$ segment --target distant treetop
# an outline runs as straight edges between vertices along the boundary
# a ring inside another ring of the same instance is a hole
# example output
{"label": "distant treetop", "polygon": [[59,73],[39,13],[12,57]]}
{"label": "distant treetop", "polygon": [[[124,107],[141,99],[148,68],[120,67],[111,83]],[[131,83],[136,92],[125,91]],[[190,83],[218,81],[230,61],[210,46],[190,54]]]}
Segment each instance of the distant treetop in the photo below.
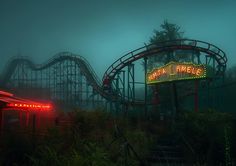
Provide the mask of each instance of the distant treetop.
{"label": "distant treetop", "polygon": [[164,20],[164,22],[160,25],[161,29],[162,30],[156,30],[155,28],[154,33],[154,35],[150,38],[149,42],[151,43],[155,43],[160,42],[171,40],[182,39],[183,37],[184,32],[180,31],[181,27],[177,25],[172,23],[169,23],[168,20]]}

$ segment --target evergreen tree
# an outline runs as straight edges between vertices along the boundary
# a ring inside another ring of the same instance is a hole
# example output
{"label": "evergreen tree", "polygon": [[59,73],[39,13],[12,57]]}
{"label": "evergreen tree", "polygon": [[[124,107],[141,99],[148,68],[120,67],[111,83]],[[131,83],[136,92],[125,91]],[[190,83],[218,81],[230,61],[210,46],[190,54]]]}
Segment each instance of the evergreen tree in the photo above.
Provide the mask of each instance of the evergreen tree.
{"label": "evergreen tree", "polygon": [[[184,33],[181,29],[177,24],[170,23],[166,20],[164,20],[164,22],[160,25],[161,29],[159,30],[154,29],[154,35],[150,38],[149,43],[151,44],[155,44],[158,46],[163,46],[173,44],[180,44],[178,40],[181,39],[183,39]],[[153,68],[158,67],[167,63],[171,61],[190,61],[192,58],[193,53],[196,54],[196,52],[189,51],[183,50],[174,51],[170,50],[165,52],[159,53],[148,58],[148,70],[152,70]]]}

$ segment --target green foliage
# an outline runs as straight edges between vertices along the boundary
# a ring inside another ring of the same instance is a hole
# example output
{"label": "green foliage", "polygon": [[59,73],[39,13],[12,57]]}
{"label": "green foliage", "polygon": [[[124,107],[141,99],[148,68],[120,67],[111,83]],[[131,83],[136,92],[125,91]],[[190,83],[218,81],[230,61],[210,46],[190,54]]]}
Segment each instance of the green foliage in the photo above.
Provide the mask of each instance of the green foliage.
{"label": "green foliage", "polygon": [[40,165],[49,166],[53,165],[58,166],[66,166],[64,165],[73,166],[110,166],[114,165],[103,148],[100,147],[95,144],[91,143],[84,144],[82,152],[77,150],[68,151],[67,149],[67,153],[68,154],[64,155],[61,154],[51,147],[45,146],[38,149],[34,155],[29,157],[31,162],[31,166],[42,166]]}
{"label": "green foliage", "polygon": [[184,112],[179,115],[171,129],[169,125],[160,121],[150,112],[150,119],[145,119],[142,117],[129,117],[125,118],[120,116],[115,117],[104,111],[77,111],[72,114],[73,122],[68,131],[61,132],[58,128],[53,128],[49,129],[49,134],[45,137],[37,137],[9,134],[5,141],[5,143],[1,150],[1,165],[30,165],[37,166],[41,165],[70,166],[102,166],[139,165],[141,160],[150,154],[149,151],[157,141],[165,136],[177,142],[183,138],[183,143],[182,148],[184,148],[185,156],[189,161],[190,165],[194,163],[198,165],[218,165],[223,163],[229,165],[234,159],[233,151],[235,146],[232,141],[235,137],[233,133],[234,128],[232,124],[232,119],[231,115],[224,113],[210,110],[202,112]]}
{"label": "green foliage", "polygon": [[131,142],[134,147],[134,149],[138,152],[140,156],[146,156],[148,153],[151,146],[153,142],[152,137],[148,136],[147,133],[146,133],[143,131],[137,129],[135,130],[131,131],[133,132],[127,131],[125,135],[126,135],[129,142]]}
{"label": "green foliage", "polygon": [[[153,44],[157,44],[160,45],[160,42],[179,39],[183,38],[183,32],[180,31],[180,26],[176,25],[177,24],[170,23],[166,20],[164,20],[163,24],[160,25],[161,30],[154,30],[154,35],[151,37],[149,42]],[[171,51],[167,51],[167,52],[157,54],[159,55],[154,55],[149,58],[148,59],[148,65],[147,63],[148,69],[149,71],[153,69],[153,68],[167,63],[171,61],[175,61],[177,60],[177,56],[174,56],[173,52]],[[167,42],[166,44],[168,44]]]}
{"label": "green foliage", "polygon": [[[122,117],[114,117],[106,112],[97,110],[95,111],[77,111],[72,113],[70,117],[73,117],[73,122],[68,131],[62,131],[58,128],[50,128],[48,134],[44,137],[39,139],[36,137],[32,140],[26,142],[33,145],[36,148],[33,148],[26,153],[22,152],[22,156],[26,156],[24,160],[20,161],[15,161],[16,164],[21,165],[31,165],[36,166],[43,165],[47,166],[48,165],[62,166],[66,165],[75,166],[79,165],[84,166],[90,165],[91,166],[105,166],[138,165],[139,161],[132,150],[127,150],[127,147],[132,146],[133,150],[143,159],[147,153],[152,141],[150,135],[144,131],[146,128],[145,124],[139,123],[142,121],[131,122],[130,119],[125,119]],[[114,121],[122,128],[123,137],[118,136],[114,127]]]}
{"label": "green foliage", "polygon": [[181,32],[180,29],[181,29],[180,26],[177,25],[172,23],[169,23],[168,20],[164,20],[163,24],[160,25],[161,29],[160,31],[156,30],[154,30],[154,36],[150,38],[150,43],[155,43],[171,40],[181,39],[183,37],[183,33],[185,32]]}
{"label": "green foliage", "polygon": [[[222,157],[225,153],[225,127],[232,126],[232,116],[226,113],[218,112],[209,110],[202,112],[185,112],[181,114],[176,123],[175,132],[184,137],[186,141],[190,147],[187,147],[193,150],[193,154],[196,158],[195,157],[195,161],[202,163],[207,163],[208,165],[215,164],[224,163],[224,158]],[[228,131],[231,132],[233,131]]]}
{"label": "green foliage", "polygon": [[29,156],[31,163],[32,166],[42,166],[40,165],[48,166],[52,165],[57,166],[61,166],[65,165],[65,159],[64,157],[59,155],[56,151],[56,150],[51,147],[45,146],[43,146],[36,150],[36,154],[33,156]]}
{"label": "green foliage", "polygon": [[106,151],[102,148],[93,143],[89,143],[85,146],[86,152],[87,153],[83,154],[84,161],[83,165],[85,166],[89,165],[94,166],[110,166],[114,165],[110,159]]}
{"label": "green foliage", "polygon": [[230,136],[229,137],[228,131],[229,129],[227,125],[224,129],[225,146],[225,164],[226,166],[230,166],[232,165],[231,162],[232,162],[231,159],[231,151],[230,151],[231,149]]}
{"label": "green foliage", "polygon": [[104,139],[108,139],[111,137],[112,123],[113,123],[112,116],[109,114],[103,111],[77,111],[75,114],[75,123],[73,127],[72,126],[73,135],[75,136],[77,135],[80,139],[84,139],[92,141],[97,141],[101,143],[104,143]]}

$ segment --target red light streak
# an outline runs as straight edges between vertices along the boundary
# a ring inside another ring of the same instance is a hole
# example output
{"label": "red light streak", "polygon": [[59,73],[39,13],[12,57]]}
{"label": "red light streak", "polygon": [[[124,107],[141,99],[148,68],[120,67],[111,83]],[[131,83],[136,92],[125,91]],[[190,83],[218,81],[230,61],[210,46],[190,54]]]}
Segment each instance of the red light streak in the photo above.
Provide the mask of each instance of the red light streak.
{"label": "red light streak", "polygon": [[12,97],[13,95],[13,94],[8,92],[2,91],[0,89],[0,95],[9,96],[7,97]]}

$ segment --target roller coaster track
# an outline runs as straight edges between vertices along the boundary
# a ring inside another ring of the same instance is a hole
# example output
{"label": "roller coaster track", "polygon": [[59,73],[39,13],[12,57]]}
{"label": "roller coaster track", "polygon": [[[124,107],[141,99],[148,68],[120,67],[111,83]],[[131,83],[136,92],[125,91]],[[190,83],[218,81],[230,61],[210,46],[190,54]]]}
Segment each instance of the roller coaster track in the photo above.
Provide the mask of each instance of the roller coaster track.
{"label": "roller coaster track", "polygon": [[[93,69],[87,61],[87,60],[80,56],[67,52],[63,52],[56,55],[45,63],[39,65],[34,63],[29,59],[25,57],[16,57],[10,60],[8,64],[6,65],[5,70],[1,76],[0,81],[0,87],[4,87],[9,80],[19,64],[26,64],[31,70],[35,71],[39,71],[48,68],[57,63],[68,60],[74,62],[80,66],[81,71],[86,78],[88,82],[93,88],[96,92],[108,100],[116,101],[120,99],[119,94],[111,93],[106,90],[106,87],[114,88],[112,84],[116,76],[122,69],[135,61],[139,60],[143,58],[147,58],[153,55],[162,56],[158,53],[160,53],[168,51],[185,50],[195,51],[203,53],[212,58],[216,61],[215,74],[217,76],[222,76],[225,72],[227,60],[226,54],[219,48],[209,43],[197,40],[185,39],[180,39],[182,40],[177,40],[161,42],[160,43],[150,44],[132,51],[126,54],[120,58],[115,61],[106,71],[101,82],[96,74]],[[128,101],[124,100],[123,102],[127,103]],[[136,103],[140,103],[138,100]],[[135,101],[132,102],[135,103]]]}
{"label": "roller coaster track", "polygon": [[217,66],[217,70],[216,74],[221,76],[224,72],[226,68],[227,58],[225,53],[219,48],[214,45],[211,44],[203,41],[187,39],[179,39],[181,40],[166,41],[148,45],[145,46],[132,51],[126,54],[120,58],[115,61],[106,71],[103,77],[103,85],[107,84],[111,84],[111,82],[114,78],[116,74],[120,71],[126,66],[137,60],[156,54],[167,51],[178,50],[194,50],[208,54],[208,55],[213,57],[216,61],[218,65]]}
{"label": "roller coaster track", "polygon": [[77,55],[67,52],[62,52],[58,54],[57,54],[52,58],[45,63],[38,65],[40,64],[36,64],[33,62],[27,57],[15,57],[10,60],[6,66],[4,71],[2,75],[1,76],[1,82],[0,86],[3,87],[4,87],[17,67],[17,65],[24,64],[22,63],[27,64],[27,65],[31,70],[36,71],[42,70],[48,68],[53,65],[55,64],[66,60],[73,61],[80,66],[80,68],[84,76],[85,76],[89,83],[94,89],[96,91],[100,94],[104,96],[104,94],[101,88],[101,82],[91,66],[86,59],[81,56]]}

